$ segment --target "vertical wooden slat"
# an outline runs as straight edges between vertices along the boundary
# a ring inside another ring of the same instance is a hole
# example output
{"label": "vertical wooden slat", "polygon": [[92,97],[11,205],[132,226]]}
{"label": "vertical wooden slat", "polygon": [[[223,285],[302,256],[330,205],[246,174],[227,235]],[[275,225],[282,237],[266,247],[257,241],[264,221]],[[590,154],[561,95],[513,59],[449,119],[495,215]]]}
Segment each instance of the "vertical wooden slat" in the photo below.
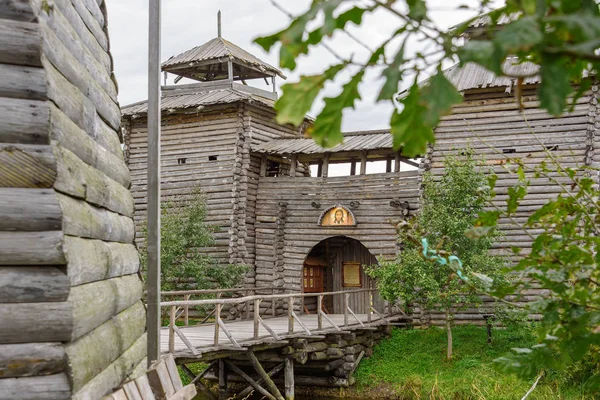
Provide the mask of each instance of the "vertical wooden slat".
{"label": "vertical wooden slat", "polygon": [[293,334],[294,330],[294,320],[293,313],[294,301],[294,297],[289,297],[288,300],[288,334]]}
{"label": "vertical wooden slat", "polygon": [[371,317],[371,313],[372,295],[372,290],[371,290],[368,292],[367,301],[366,307],[368,308],[366,309],[367,315],[367,322],[370,323],[372,319]]}
{"label": "vertical wooden slat", "polygon": [[328,176],[329,163],[330,153],[325,153],[323,160],[322,169],[322,171],[321,175],[323,178],[327,178]]}
{"label": "vertical wooden slat", "polygon": [[360,175],[365,175],[366,173],[367,154],[367,152],[366,151],[362,151],[361,154],[361,160],[360,171]]}
{"label": "vertical wooden slat", "polygon": [[347,293],[343,295],[344,297],[344,306],[343,304],[344,312],[344,326],[348,327],[348,319],[349,315],[348,311],[349,305],[349,299],[350,295],[351,294]]}
{"label": "vertical wooden slat", "polygon": [[176,306],[171,306],[170,309],[169,335],[169,353],[173,354],[175,350],[175,333],[174,326],[176,322]]}
{"label": "vertical wooden slat", "polygon": [[323,295],[319,295],[317,298],[317,314],[318,326],[318,330],[322,330],[323,328],[322,308],[323,303]]}
{"label": "vertical wooden slat", "polygon": [[[189,326],[189,305],[186,304],[184,307],[184,322],[186,327]],[[190,297],[190,295],[189,294],[184,296],[185,301],[189,301]]]}
{"label": "vertical wooden slat", "polygon": [[215,305],[216,312],[215,310],[215,322],[214,341],[214,345],[217,346],[219,342],[220,320],[221,322],[221,312],[222,304],[219,303]]}
{"label": "vertical wooden slat", "polygon": [[254,339],[258,339],[259,337],[259,330],[260,324],[259,320],[260,316],[260,304],[261,300],[259,299],[255,299],[254,302],[254,317],[253,321],[254,325]]}

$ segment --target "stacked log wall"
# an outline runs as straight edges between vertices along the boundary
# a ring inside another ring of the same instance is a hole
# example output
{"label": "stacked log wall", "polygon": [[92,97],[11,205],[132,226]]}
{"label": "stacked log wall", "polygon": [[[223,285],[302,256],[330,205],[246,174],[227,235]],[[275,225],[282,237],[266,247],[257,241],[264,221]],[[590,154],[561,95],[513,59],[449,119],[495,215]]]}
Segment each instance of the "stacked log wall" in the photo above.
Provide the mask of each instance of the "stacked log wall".
{"label": "stacked log wall", "polygon": [[[366,175],[322,178],[304,177],[261,177],[258,184],[256,219],[256,287],[274,286],[291,291],[302,291],[302,272],[303,262],[314,246],[323,240],[338,236],[345,236],[360,241],[372,255],[393,258],[397,254],[396,225],[405,218],[401,209],[390,204],[393,200],[408,201],[411,214],[418,210],[418,171]],[[357,221],[357,227],[320,227],[318,221],[322,212],[329,207],[339,204],[349,207],[351,202],[358,202],[358,206],[352,209]]]}
{"label": "stacked log wall", "polygon": [[119,385],[139,365],[145,362],[145,310],[141,301],[142,283],[138,276],[139,260],[134,244],[133,199],[129,191],[130,179],[119,142],[120,114],[107,33],[105,2],[101,0],[72,1],[8,0],[0,4],[0,92],[0,319],[0,399],[61,399],[76,398],[99,399]]}
{"label": "stacked log wall", "polygon": [[[477,158],[484,157],[487,171],[491,170],[497,174],[496,193],[493,203],[504,210],[508,196],[508,188],[519,183],[514,167],[507,167],[507,161],[516,158],[522,159],[527,167],[525,173],[530,182],[527,196],[523,200],[513,219],[501,219],[498,224],[503,235],[491,253],[504,256],[511,264],[519,259],[512,251],[513,246],[520,249],[520,255],[529,253],[533,241],[530,234],[534,237],[540,232],[532,228],[526,231],[513,223],[523,224],[532,213],[561,192],[561,186],[545,177],[535,177],[531,169],[545,161],[549,162],[549,168],[553,168],[547,155],[546,148],[565,167],[582,167],[597,162],[600,158],[595,152],[598,145],[597,131],[598,123],[596,119],[598,90],[597,85],[578,100],[573,110],[560,118],[556,118],[539,108],[539,102],[533,86],[523,90],[521,112],[514,96],[506,93],[505,88],[471,90],[466,92],[464,102],[454,108],[452,114],[444,117],[435,132],[436,142],[429,150],[421,169],[421,173],[428,171],[435,177],[444,174],[444,156],[459,154],[467,147],[472,148]],[[457,310],[455,317],[457,323],[485,324],[482,314],[495,312],[494,301],[485,297],[481,307],[470,307],[465,310]],[[415,323],[443,325],[445,316],[439,313],[417,310],[421,317],[415,319]],[[534,288],[524,293],[522,300],[527,301],[544,294],[543,288]],[[550,172],[550,176],[562,183],[567,183],[567,179]]]}

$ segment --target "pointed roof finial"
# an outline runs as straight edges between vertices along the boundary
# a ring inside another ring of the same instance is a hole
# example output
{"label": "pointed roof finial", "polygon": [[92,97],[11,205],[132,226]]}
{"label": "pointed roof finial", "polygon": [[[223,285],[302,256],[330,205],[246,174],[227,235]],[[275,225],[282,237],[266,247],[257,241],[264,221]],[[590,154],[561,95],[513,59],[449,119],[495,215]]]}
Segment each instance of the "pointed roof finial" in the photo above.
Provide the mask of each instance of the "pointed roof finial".
{"label": "pointed roof finial", "polygon": [[221,11],[219,10],[217,15],[218,23],[218,37],[221,38]]}

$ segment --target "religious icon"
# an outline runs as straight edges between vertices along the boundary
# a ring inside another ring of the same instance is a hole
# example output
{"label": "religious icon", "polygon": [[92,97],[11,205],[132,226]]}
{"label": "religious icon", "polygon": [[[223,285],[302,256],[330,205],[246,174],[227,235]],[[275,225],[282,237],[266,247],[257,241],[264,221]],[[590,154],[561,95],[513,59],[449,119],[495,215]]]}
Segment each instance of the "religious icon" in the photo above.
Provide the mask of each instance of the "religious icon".
{"label": "religious icon", "polygon": [[356,224],[353,214],[349,210],[344,207],[340,206],[335,206],[325,212],[321,219],[321,226],[355,226]]}

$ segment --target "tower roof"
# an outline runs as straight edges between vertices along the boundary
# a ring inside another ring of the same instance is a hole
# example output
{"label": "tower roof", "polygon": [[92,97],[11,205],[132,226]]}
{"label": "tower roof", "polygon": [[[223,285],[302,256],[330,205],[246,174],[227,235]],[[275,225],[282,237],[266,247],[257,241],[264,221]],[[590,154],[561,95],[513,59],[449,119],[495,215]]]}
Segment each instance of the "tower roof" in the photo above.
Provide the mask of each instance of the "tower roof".
{"label": "tower roof", "polygon": [[241,80],[266,77],[278,75],[284,79],[286,78],[281,71],[251,54],[245,50],[221,37],[217,37],[202,45],[193,48],[169,59],[162,63],[162,70],[171,73],[201,81],[224,79],[228,76],[227,64],[230,59],[233,64],[233,80]]}

